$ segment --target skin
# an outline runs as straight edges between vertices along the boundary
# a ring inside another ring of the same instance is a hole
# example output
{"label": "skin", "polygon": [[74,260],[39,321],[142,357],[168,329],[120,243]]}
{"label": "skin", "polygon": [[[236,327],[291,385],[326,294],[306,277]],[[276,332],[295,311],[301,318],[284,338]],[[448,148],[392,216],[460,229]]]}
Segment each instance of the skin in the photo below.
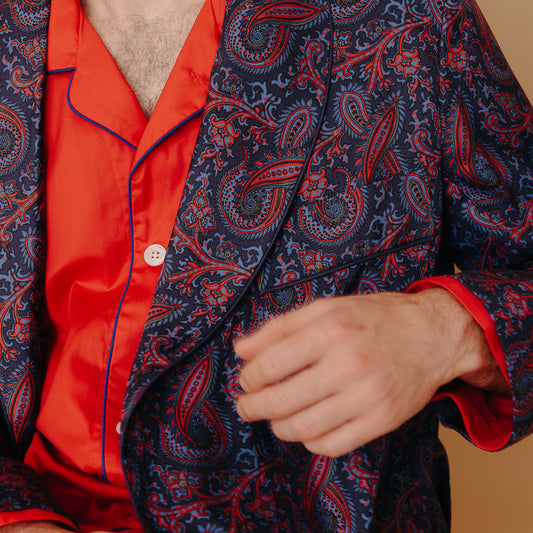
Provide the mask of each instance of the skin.
{"label": "skin", "polygon": [[376,438],[396,429],[422,409],[442,386],[458,378],[470,385],[502,394],[510,394],[510,390],[487,344],[482,330],[458,301],[446,289],[436,288],[413,294],[385,293],[371,295],[349,296],[317,301],[304,308],[272,320],[256,333],[235,342],[235,352],[245,363],[239,380],[244,391],[237,403],[238,414],[246,421],[269,420],[273,431],[281,440],[301,442],[313,453],[336,457],[349,452]]}
{"label": "skin", "polygon": [[158,0],[157,2],[141,0],[80,0],[84,13],[96,31],[130,87],[136,95],[138,102],[146,117],[150,117],[181,49],[203,3],[203,0]]}

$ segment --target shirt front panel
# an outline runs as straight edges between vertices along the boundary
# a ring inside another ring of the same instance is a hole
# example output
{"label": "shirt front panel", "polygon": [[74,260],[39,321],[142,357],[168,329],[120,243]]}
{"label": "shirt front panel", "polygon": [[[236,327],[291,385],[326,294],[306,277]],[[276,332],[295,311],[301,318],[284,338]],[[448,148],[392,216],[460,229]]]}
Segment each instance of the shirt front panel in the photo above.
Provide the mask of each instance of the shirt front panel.
{"label": "shirt front panel", "polygon": [[[46,88],[45,127],[47,170],[48,255],[46,285],[48,310],[54,333],[36,437],[25,460],[42,474],[60,501],[80,523],[98,527],[138,527],[129,500],[121,466],[119,448],[120,418],[126,383],[161,268],[161,258],[170,237],[200,123],[210,71],[220,33],[224,4],[207,2],[196,21],[149,121],[145,118],[134,95],[76,1],[53,0],[50,26],[49,73]],[[146,249],[155,245],[155,263]]]}

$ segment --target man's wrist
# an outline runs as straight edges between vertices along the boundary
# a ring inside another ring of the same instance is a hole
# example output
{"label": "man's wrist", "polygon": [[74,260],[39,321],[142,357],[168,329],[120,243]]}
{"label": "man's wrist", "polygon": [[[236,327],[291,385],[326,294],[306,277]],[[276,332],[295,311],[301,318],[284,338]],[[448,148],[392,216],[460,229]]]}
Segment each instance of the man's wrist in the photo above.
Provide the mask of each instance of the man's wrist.
{"label": "man's wrist", "polygon": [[445,385],[455,379],[459,379],[468,384],[477,388],[507,395],[511,394],[510,388],[489,346],[483,330],[470,313],[447,288],[435,286],[413,294],[419,302],[422,311],[437,333],[437,337],[447,355],[443,360],[444,366],[440,369],[443,377],[441,385]]}

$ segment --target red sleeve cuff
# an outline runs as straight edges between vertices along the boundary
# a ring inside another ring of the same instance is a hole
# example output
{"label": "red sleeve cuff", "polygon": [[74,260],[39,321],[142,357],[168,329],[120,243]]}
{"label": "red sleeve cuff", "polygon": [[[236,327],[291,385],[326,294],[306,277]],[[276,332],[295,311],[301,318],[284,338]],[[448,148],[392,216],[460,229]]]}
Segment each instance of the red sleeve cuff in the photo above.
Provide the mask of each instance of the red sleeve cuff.
{"label": "red sleeve cuff", "polygon": [[75,524],[65,517],[56,513],[48,511],[36,509],[27,509],[29,510],[14,511],[0,512],[0,527],[21,522],[34,521],[49,521],[57,523],[73,531],[80,531]]}
{"label": "red sleeve cuff", "polygon": [[[445,387],[434,397],[434,401],[450,398],[454,401],[461,413],[466,431],[474,444],[482,449],[493,451],[503,448],[511,439],[513,420],[513,407],[512,398],[505,396],[480,390],[459,381]],[[445,276],[439,276],[426,279],[415,282],[408,287],[407,292],[418,292],[429,288],[440,287],[449,291],[466,309],[483,330],[489,346],[505,378],[510,385],[505,362],[505,358],[495,326],[482,301],[464,286],[461,282],[454,278]]]}

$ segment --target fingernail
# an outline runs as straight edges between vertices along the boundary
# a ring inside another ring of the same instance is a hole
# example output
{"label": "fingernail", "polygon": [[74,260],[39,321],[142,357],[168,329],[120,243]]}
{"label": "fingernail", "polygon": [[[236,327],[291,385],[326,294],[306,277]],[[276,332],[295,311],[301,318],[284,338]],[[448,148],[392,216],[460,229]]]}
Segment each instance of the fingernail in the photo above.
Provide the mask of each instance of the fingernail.
{"label": "fingernail", "polygon": [[248,392],[248,387],[247,383],[245,379],[241,374],[239,377],[239,384],[244,391],[247,392]]}
{"label": "fingernail", "polygon": [[238,400],[236,403],[236,410],[238,415],[241,419],[242,421],[246,422],[248,421],[245,416],[240,406],[240,402]]}

